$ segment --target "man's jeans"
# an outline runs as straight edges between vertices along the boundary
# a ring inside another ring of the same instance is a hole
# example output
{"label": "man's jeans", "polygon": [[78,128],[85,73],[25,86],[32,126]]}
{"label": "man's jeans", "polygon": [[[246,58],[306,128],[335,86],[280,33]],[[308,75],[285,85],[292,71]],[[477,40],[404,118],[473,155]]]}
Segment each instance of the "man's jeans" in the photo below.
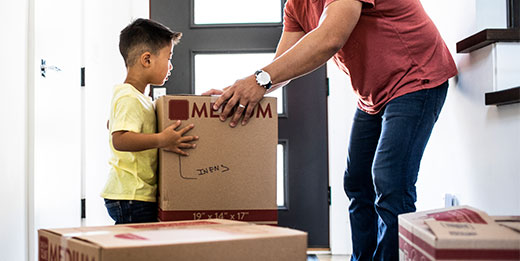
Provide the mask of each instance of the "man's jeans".
{"label": "man's jeans", "polygon": [[105,205],[110,216],[115,222],[115,224],[137,223],[152,222],[157,222],[157,216],[158,206],[156,202],[148,202],[132,200],[115,200],[105,199]]}
{"label": "man's jeans", "polygon": [[392,100],[377,115],[370,115],[358,109],[355,113],[348,150],[347,165],[344,178],[344,189],[350,200],[349,210],[352,234],[353,250],[352,260],[398,260],[398,226],[397,215],[415,211],[416,191],[415,185],[417,178],[421,159],[434,125],[438,117],[446,97],[448,86],[448,81],[440,86],[407,94]]}

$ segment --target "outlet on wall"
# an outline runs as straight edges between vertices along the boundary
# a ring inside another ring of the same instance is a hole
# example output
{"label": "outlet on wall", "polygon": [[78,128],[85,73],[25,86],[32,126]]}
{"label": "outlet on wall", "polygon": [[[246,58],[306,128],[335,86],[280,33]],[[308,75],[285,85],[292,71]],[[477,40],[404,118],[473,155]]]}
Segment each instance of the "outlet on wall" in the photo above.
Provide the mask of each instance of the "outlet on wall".
{"label": "outlet on wall", "polygon": [[160,97],[166,95],[166,88],[164,87],[155,87],[151,90],[153,91],[152,97],[153,95],[153,99],[154,101],[156,100]]}
{"label": "outlet on wall", "polygon": [[459,206],[459,201],[457,197],[456,196],[452,194],[446,193],[444,198],[445,202],[445,207]]}

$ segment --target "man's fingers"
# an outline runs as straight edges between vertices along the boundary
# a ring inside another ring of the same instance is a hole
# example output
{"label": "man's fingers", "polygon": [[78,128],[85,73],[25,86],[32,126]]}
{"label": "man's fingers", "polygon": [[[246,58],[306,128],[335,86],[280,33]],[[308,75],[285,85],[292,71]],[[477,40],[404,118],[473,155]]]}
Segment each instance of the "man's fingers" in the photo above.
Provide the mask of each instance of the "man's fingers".
{"label": "man's fingers", "polygon": [[227,103],[222,111],[220,115],[220,119],[221,121],[225,121],[232,112],[233,114],[236,105],[238,105],[238,101],[235,97],[238,95],[234,95],[232,98],[227,101]]}
{"label": "man's fingers", "polygon": [[233,91],[228,89],[227,90],[228,87],[224,89],[227,89],[221,95],[215,102],[213,106],[213,108],[216,112],[220,107],[223,103],[224,103],[233,95]]}
{"label": "man's fingers", "polygon": [[248,122],[253,113],[255,106],[256,108],[257,103],[255,103],[251,102],[247,107],[246,112],[245,111],[244,116],[241,124],[244,125],[246,125]]}
{"label": "man's fingers", "polygon": [[207,91],[201,94],[204,95],[221,95],[225,89],[223,90],[216,89],[212,89],[208,91]]}
{"label": "man's fingers", "polygon": [[230,122],[230,126],[233,127],[234,127],[238,124],[237,123],[241,117],[243,113],[246,108],[245,101],[244,103],[240,102],[237,107],[235,113],[234,113]]}

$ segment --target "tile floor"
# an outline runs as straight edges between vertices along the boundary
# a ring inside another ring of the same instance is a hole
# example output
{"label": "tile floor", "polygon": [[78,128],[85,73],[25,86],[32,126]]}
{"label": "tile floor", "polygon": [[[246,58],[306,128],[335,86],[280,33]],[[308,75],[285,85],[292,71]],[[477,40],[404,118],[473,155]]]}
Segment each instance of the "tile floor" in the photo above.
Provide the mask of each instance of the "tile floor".
{"label": "tile floor", "polygon": [[350,255],[331,255],[329,251],[308,251],[308,256],[307,261],[346,261],[350,260]]}
{"label": "tile floor", "polygon": [[350,256],[344,255],[337,255],[323,254],[319,254],[321,255],[316,255],[319,261],[346,261],[350,260]]}

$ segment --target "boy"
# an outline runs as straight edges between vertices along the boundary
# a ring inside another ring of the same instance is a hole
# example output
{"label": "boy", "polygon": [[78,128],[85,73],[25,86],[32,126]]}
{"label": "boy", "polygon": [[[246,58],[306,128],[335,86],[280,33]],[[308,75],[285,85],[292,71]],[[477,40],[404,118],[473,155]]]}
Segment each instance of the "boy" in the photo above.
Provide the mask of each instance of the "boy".
{"label": "boy", "polygon": [[196,147],[189,142],[197,140],[198,136],[183,136],[194,127],[192,124],[176,132],[182,122],[178,121],[159,133],[156,133],[156,117],[153,103],[150,98],[144,94],[146,87],[150,84],[162,86],[168,78],[173,67],[170,60],[173,52],[173,46],[181,39],[182,33],[172,31],[168,28],[156,22],[146,19],[138,19],[121,31],[119,47],[127,68],[127,76],[124,83],[114,87],[109,124],[109,141],[111,148],[112,156],[109,162],[111,166],[109,177],[101,196],[105,199],[105,205],[110,216],[115,220],[116,224],[148,222],[153,222],[157,221],[156,185],[157,149],[160,148],[186,156],[189,154],[182,150]]}

